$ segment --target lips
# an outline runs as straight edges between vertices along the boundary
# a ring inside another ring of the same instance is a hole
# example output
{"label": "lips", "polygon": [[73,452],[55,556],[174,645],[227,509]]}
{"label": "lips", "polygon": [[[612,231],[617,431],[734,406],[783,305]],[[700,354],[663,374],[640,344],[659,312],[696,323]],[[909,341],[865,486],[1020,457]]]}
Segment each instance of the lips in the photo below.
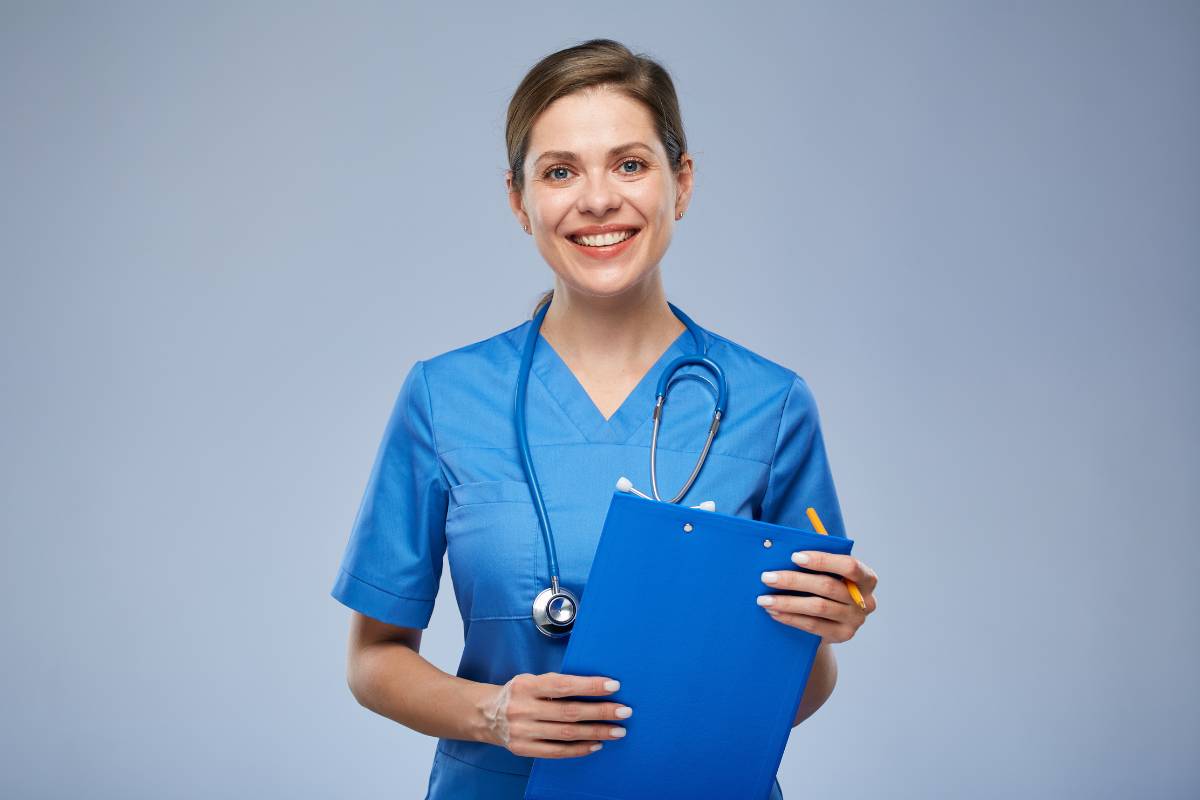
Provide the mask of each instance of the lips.
{"label": "lips", "polygon": [[[591,246],[582,244],[576,241],[570,236],[565,237],[575,250],[592,258],[600,260],[610,259],[619,255],[635,241],[642,230],[627,228],[623,231],[632,230],[632,234],[621,241],[612,244],[600,246]],[[607,234],[617,233],[619,231],[611,231]]]}
{"label": "lips", "polygon": [[[633,225],[608,224],[604,225],[594,225],[581,228],[567,235],[571,239],[586,246],[603,246],[616,243],[623,238],[638,231],[639,227]],[[584,239],[592,240],[585,243]]]}

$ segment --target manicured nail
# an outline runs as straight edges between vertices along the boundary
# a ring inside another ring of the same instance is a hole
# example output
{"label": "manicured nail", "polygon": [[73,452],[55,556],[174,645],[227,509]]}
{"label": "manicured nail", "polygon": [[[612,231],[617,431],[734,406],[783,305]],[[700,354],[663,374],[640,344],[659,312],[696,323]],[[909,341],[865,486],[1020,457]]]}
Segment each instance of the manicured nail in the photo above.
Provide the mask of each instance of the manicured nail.
{"label": "manicured nail", "polygon": [[617,738],[624,737],[626,734],[626,730],[618,726],[613,726],[610,732],[612,737]]}
{"label": "manicured nail", "polygon": [[604,684],[604,689],[607,691],[616,691],[619,689],[620,685],[619,681],[611,680],[607,680]]}
{"label": "manicured nail", "polygon": [[615,713],[618,718],[628,718],[633,712],[632,708],[627,706],[622,706],[617,709]]}
{"label": "manicured nail", "polygon": [[774,604],[774,598],[769,595],[762,595],[757,597],[757,603],[761,606],[770,606]]}
{"label": "manicured nail", "polygon": [[778,576],[776,572],[762,572],[761,579],[766,583],[773,584],[778,580]]}
{"label": "manicured nail", "polygon": [[792,554],[792,559],[794,563],[801,564],[807,563],[809,560],[809,556],[802,552],[796,552]]}
{"label": "manicured nail", "polygon": [[595,752],[603,748],[603,743],[594,743],[590,748],[591,752]]}

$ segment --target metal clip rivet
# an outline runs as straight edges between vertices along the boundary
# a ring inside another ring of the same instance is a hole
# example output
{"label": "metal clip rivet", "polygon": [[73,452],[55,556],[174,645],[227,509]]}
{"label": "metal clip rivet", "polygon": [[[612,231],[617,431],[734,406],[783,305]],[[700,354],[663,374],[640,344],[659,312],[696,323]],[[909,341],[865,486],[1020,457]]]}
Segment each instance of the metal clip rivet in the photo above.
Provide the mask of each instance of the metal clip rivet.
{"label": "metal clip rivet", "polygon": [[773,544],[771,539],[765,539],[763,542],[763,546],[766,548],[770,548]]}
{"label": "metal clip rivet", "polygon": [[690,532],[693,530],[693,526],[689,521],[688,523],[684,523],[683,528],[684,532]]}

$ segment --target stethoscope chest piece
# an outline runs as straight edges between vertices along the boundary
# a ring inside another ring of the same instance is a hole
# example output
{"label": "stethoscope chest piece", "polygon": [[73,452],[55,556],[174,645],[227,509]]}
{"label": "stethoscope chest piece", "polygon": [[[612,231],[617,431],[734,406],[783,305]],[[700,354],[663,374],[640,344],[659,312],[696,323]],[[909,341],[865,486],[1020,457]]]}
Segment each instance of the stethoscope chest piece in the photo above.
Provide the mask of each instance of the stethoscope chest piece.
{"label": "stethoscope chest piece", "polygon": [[539,631],[545,635],[554,638],[568,636],[573,626],[579,606],[578,600],[573,593],[560,585],[552,585],[538,594],[533,603],[533,618]]}

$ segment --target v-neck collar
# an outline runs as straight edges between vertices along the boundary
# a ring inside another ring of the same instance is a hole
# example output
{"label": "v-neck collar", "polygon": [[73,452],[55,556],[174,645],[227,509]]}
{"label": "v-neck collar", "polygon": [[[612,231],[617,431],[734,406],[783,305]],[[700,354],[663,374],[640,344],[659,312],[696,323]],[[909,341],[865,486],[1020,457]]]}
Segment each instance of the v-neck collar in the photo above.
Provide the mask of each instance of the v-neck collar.
{"label": "v-neck collar", "polygon": [[[606,419],[570,368],[540,332],[534,352],[531,369],[555,401],[588,441],[594,443],[625,443],[644,424],[651,419],[658,380],[667,364],[679,356],[691,353],[702,354],[708,350],[703,330],[696,326],[700,333],[701,347],[698,351],[690,328],[685,321],[685,327],[641,378],[610,418]],[[519,357],[532,320],[512,329],[509,339]]]}

